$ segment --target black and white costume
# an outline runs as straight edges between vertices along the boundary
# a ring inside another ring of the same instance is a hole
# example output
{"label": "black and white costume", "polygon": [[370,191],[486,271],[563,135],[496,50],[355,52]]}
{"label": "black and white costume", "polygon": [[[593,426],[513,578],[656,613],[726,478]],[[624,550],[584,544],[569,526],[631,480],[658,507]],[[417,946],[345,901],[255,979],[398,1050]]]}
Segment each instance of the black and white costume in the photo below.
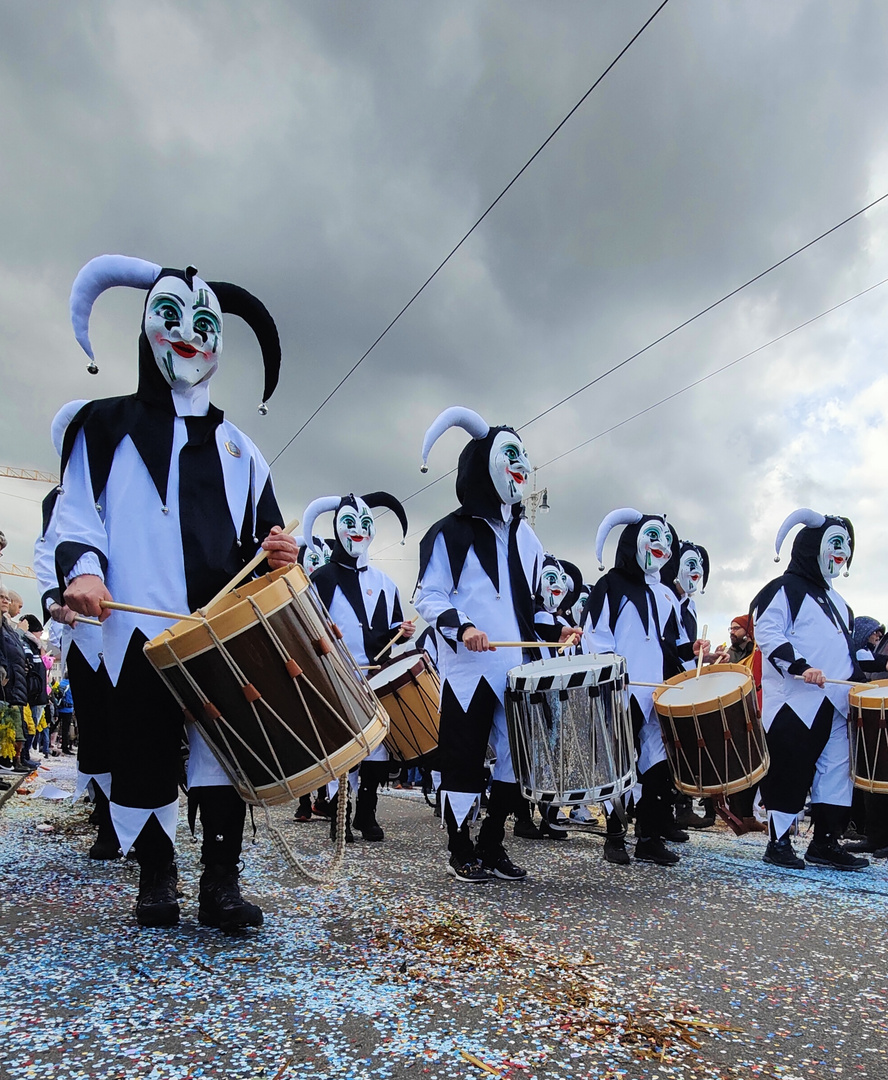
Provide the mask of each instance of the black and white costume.
{"label": "black and white costume", "polygon": [[[139,340],[139,384],[135,395],[87,402],[67,427],[62,454],[62,480],[56,505],[56,569],[61,589],[85,575],[95,575],[118,601],[154,609],[189,612],[208,602],[255,553],[263,537],[282,522],[266,461],[251,440],[210,403],[208,383],[222,355],[222,312],[238,314],[257,332],[265,365],[265,391],[260,412],[277,384],[281,345],[272,318],[258,299],[236,285],[201,280],[193,266],[181,271],[122,256],[100,256],[81,269],[71,293],[71,314],[77,340],[92,359],[88,330],[92,305],[104,289],[122,284],[148,291]],[[145,925],[164,925],[179,918],[174,896],[173,838],[177,821],[182,712],[143,655],[142,645],[165,628],[163,619],[116,610],[103,622],[102,654],[113,689],[115,736],[112,742],[111,814],[122,847],[135,846],[143,872],[137,915]],[[189,731],[188,781],[191,807],[200,811],[204,834],[201,919],[224,918],[203,901],[214,876],[235,889],[245,809],[222,769],[196,730]],[[244,905],[239,915],[257,926],[262,914],[253,905]],[[65,594],[70,607],[77,604],[76,590]]]}
{"label": "black and white costume", "polygon": [[[368,552],[375,534],[373,508],[381,506],[393,511],[399,519],[404,536],[407,530],[407,518],[401,503],[386,492],[375,492],[362,496],[325,497],[314,500],[306,509],[303,523],[308,536],[318,516],[326,512],[334,512],[334,541],[329,561],[314,571],[311,581],[359,666],[367,666],[387,660],[391,654],[382,651],[404,622],[399,592],[391,577],[369,563]],[[383,840],[385,835],[376,818],[379,785],[387,779],[389,752],[381,743],[362,763],[358,771],[360,782],[353,825],[369,840]],[[338,784],[327,785],[331,796],[337,793]],[[313,539],[307,550],[315,551],[318,547]],[[331,827],[335,836],[335,818]]]}
{"label": "black and white costume", "polygon": [[[503,848],[504,822],[519,797],[507,735],[504,702],[507,671],[523,662],[521,648],[469,651],[462,639],[471,627],[483,632],[490,641],[537,641],[533,620],[533,602],[543,562],[543,547],[524,518],[521,497],[531,469],[522,442],[511,427],[490,427],[476,412],[456,407],[444,411],[427,431],[423,446],[424,470],[432,446],[449,427],[462,426],[473,437],[460,455],[456,483],[459,508],[432,526],[422,539],[416,608],[438,634],[438,668],[441,679],[440,765],[443,821],[448,825],[452,872],[462,880],[486,880],[489,874],[464,875],[479,859],[497,876],[525,876],[509,863],[501,874],[495,868],[506,856]],[[488,814],[479,833],[477,854],[468,831],[467,819],[477,811],[485,784],[485,759],[489,741],[496,755]]]}
{"label": "black and white costume", "polygon": [[[672,812],[672,783],[660,726],[652,700],[653,689],[631,683],[658,683],[680,672],[693,655],[693,646],[681,624],[677,596],[660,579],[660,571],[667,565],[678,540],[664,516],[644,515],[631,507],[610,512],[598,528],[595,551],[601,565],[605,540],[613,527],[625,525],[616,550],[615,566],[596,582],[588,601],[584,626],[584,653],[615,653],[626,658],[630,680],[629,705],[636,735],[641,796],[636,819],[636,858],[668,865],[678,862],[678,856],[664,846],[663,839],[675,833]],[[608,820],[609,839],[604,854],[609,861],[627,862],[621,839],[623,829],[615,812]]]}
{"label": "black and white costume", "polygon": [[795,537],[788,571],[765,586],[752,602],[756,641],[762,653],[762,717],[771,759],[769,771],[759,786],[769,814],[770,839],[764,860],[776,865],[799,869],[805,864],[793,853],[788,835],[810,791],[814,838],[805,857],[812,861],[854,870],[868,864],[845,853],[837,843],[849,820],[852,790],[849,762],[848,718],[849,687],[800,679],[807,671],[820,672],[829,680],[861,679],[851,640],[853,613],[831,584],[833,577],[851,564],[855,539],[850,521],[805,509],[794,512],[783,523],[776,537],[776,555],[790,529],[801,522],[805,527]]}
{"label": "black and white costume", "polygon": [[[710,562],[707,550],[701,545],[685,540],[676,545],[673,557],[661,573],[661,579],[675,594],[679,603],[679,619],[686,639],[691,642],[696,641],[698,636],[698,622],[695,598],[698,593],[702,593],[708,583],[710,570]],[[692,669],[697,661],[692,657],[683,661],[683,666],[687,669]]]}

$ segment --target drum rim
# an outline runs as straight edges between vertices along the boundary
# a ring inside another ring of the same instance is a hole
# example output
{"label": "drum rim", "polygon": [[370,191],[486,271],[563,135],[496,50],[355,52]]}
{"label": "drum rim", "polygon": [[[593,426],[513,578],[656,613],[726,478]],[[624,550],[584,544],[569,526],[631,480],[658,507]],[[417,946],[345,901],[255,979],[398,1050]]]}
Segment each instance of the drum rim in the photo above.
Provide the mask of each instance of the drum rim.
{"label": "drum rim", "polygon": [[[207,621],[215,634],[224,643],[257,624],[256,615],[249,601],[253,600],[265,616],[270,616],[287,606],[293,598],[287,581],[299,596],[307,590],[309,581],[301,567],[296,565],[278,569],[251,581],[238,590],[240,596],[228,595],[207,611]],[[144,653],[157,668],[164,669],[175,666],[177,662],[170,655],[170,649],[180,661],[185,662],[213,648],[214,642],[205,623],[180,620],[145,643]]]}
{"label": "drum rim", "polygon": [[882,687],[888,689],[888,679],[882,679],[880,680],[873,680],[859,690],[855,688],[851,689],[849,695],[849,704],[854,705],[863,709],[880,709],[880,703],[884,703],[888,709],[888,692],[883,696],[870,696],[869,700],[875,703],[871,705],[865,703],[867,698],[867,692],[873,687]]}
{"label": "drum rim", "polygon": [[[677,704],[661,703],[660,698],[667,690],[678,686],[687,681],[697,678],[696,669],[682,672],[666,680],[664,685],[654,690],[652,697],[657,713],[663,716],[690,717],[697,713],[711,711],[715,708],[732,706],[750,695],[755,695],[755,686],[750,670],[744,665],[736,664],[711,665],[713,674],[732,672],[744,675],[744,682],[735,689],[695,703],[687,704]],[[699,678],[706,678],[710,672],[703,671]]]}
{"label": "drum rim", "polygon": [[[424,673],[431,674],[431,666],[425,652],[421,650],[410,650],[392,658],[380,670],[367,681],[376,696],[380,699],[387,694],[400,689],[419,678]],[[414,663],[395,679],[377,686],[374,685],[374,680],[378,679],[385,674],[387,668],[412,657],[415,658]],[[416,673],[417,667],[421,670]]]}
{"label": "drum rim", "polygon": [[[595,671],[596,663],[583,664],[582,661],[598,661],[597,666],[601,668],[609,667],[619,669],[608,680],[596,680],[595,685],[606,685],[620,680],[626,671],[626,658],[616,653],[594,653],[592,654],[575,654],[568,656],[550,657],[528,662],[509,669],[507,673],[507,685],[510,691],[520,693],[536,692],[535,687],[525,686],[518,690],[514,683],[519,679],[530,679],[547,674],[557,680],[560,676],[568,676],[579,671]],[[614,657],[609,663],[598,659],[602,657]],[[555,667],[555,662],[566,663],[565,667]],[[552,689],[558,688],[553,684]]]}

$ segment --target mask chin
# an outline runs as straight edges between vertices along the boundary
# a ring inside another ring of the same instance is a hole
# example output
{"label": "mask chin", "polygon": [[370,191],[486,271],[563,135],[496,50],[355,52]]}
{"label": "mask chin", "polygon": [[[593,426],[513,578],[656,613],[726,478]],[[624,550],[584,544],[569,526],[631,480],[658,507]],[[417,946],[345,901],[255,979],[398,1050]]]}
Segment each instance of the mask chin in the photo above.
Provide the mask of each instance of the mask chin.
{"label": "mask chin", "polygon": [[525,447],[519,437],[510,431],[504,430],[497,434],[491,446],[489,460],[489,472],[497,494],[504,505],[515,505],[521,502],[524,496],[531,468]]}

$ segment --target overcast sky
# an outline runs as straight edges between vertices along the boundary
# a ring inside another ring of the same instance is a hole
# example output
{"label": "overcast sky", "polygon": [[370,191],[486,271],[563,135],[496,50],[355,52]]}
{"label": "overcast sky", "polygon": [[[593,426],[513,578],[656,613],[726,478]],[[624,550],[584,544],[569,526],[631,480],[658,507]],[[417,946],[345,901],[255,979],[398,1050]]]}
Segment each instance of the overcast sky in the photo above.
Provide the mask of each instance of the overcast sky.
{"label": "overcast sky", "polygon": [[[212,398],[272,458],[657,7],[626,0],[434,3],[270,0],[165,2],[0,0],[0,246],[1,464],[55,469],[49,421],[66,400],[132,392],[142,295],[128,289],[107,293],[97,302],[90,330],[101,374],[90,376],[67,319],[70,284],[83,262],[117,251],[238,283],[261,297],[277,320],[285,353],[281,382],[265,419],[256,414],[263,380],[257,344],[232,316]],[[672,0],[332,401],[273,467],[280,503],[289,519],[319,495],[386,489],[402,498],[454,466],[466,436],[451,431],[433,448],[428,478],[418,472],[423,431],[443,407],[462,403],[494,423],[521,424],[885,192],[888,8],[875,3]],[[680,534],[710,548],[713,580],[698,606],[716,641],[774,571],[772,538],[785,514],[801,505],[852,517],[859,545],[850,579],[838,586],[858,613],[888,618],[888,590],[881,555],[888,374],[884,361],[885,285],[538,472],[553,509],[536,521],[543,544],[597,578],[593,536],[604,513],[620,505],[669,514]],[[532,461],[540,465],[888,276],[888,200],[544,418],[521,429]],[[420,532],[456,505],[451,477],[406,503],[414,538],[399,547],[391,514],[381,519],[373,556],[411,595]],[[44,485],[0,478],[0,526],[10,540],[4,561],[30,564]],[[34,584],[8,577],[35,610]]]}

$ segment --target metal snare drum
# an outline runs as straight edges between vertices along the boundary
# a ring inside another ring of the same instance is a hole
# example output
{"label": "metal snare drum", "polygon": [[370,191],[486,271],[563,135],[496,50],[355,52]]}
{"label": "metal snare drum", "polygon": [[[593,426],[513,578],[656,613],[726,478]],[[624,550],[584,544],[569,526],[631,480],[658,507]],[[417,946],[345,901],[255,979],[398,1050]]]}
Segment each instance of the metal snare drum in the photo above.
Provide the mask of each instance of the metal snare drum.
{"label": "metal snare drum", "polygon": [[631,724],[625,701],[625,659],[612,653],[555,657],[522,665],[508,671],[505,701],[508,733],[516,778],[525,799],[565,806],[580,805],[614,799],[633,787],[636,781],[635,756]]}

